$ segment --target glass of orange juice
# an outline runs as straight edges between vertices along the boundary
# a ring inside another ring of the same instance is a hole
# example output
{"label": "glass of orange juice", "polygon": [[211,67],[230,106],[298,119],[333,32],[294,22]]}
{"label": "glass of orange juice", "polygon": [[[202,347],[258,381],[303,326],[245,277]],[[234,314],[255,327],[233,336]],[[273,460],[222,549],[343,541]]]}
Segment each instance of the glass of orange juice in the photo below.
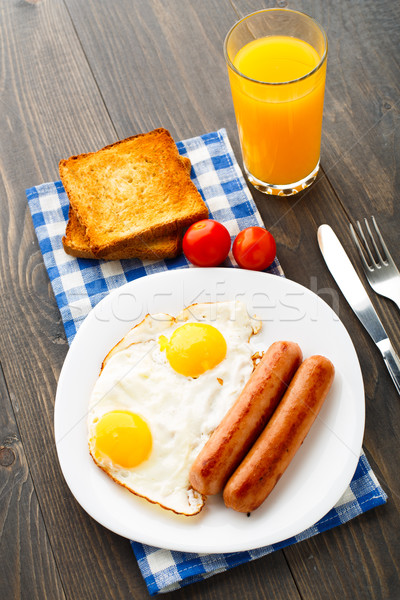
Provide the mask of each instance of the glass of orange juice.
{"label": "glass of orange juice", "polygon": [[327,53],[327,37],[321,26],[312,18],[302,13],[287,9],[264,9],[248,15],[234,25],[225,39],[224,48],[245,170],[249,180],[256,188],[267,194],[287,196],[297,193],[312,184],[318,173],[319,167]]}

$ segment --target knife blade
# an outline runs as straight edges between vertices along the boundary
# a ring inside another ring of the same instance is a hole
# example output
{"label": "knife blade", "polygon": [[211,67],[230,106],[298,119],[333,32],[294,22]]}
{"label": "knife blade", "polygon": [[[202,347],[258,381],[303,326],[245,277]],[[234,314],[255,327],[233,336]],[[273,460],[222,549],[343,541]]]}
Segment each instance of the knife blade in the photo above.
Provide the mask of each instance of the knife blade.
{"label": "knife blade", "polygon": [[369,334],[377,346],[382,355],[397,391],[400,396],[400,360],[394,349],[384,328],[371,302],[367,293],[337,236],[329,225],[323,224],[318,229],[318,242],[321,252],[329,270],[350,306]]}

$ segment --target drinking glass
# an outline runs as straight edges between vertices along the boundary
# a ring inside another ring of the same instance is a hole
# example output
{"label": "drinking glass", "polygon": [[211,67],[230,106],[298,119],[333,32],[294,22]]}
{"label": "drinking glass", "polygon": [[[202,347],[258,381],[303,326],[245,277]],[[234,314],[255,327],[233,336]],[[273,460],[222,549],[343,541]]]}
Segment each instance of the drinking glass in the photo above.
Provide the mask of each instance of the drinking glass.
{"label": "drinking glass", "polygon": [[327,57],[327,37],[322,27],[312,18],[300,12],[287,9],[264,9],[251,14],[238,21],[227,34],[224,45],[224,54],[227,65],[245,172],[250,182],[263,193],[288,196],[303,190],[313,183],[319,171],[322,121]]}

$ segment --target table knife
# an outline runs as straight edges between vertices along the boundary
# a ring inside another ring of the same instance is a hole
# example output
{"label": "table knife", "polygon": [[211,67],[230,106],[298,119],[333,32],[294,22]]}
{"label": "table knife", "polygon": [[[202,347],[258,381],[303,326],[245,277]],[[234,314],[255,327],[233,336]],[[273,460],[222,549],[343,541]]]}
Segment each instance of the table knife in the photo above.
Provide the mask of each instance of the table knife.
{"label": "table knife", "polygon": [[400,360],[394,349],[382,324],[370,300],[368,295],[346,253],[336,235],[329,225],[323,224],[318,229],[318,243],[327,266],[350,306],[377,346],[381,353],[398,393],[400,394]]}

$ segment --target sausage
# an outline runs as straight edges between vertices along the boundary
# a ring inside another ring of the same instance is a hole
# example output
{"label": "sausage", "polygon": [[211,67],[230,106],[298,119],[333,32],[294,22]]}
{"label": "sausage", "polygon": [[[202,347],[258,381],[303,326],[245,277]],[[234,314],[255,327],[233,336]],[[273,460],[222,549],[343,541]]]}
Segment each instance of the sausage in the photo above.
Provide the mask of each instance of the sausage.
{"label": "sausage", "polygon": [[271,419],[246,457],[229,479],[224,489],[223,496],[225,505],[237,511],[249,513],[259,507],[272,490],[291,461],[304,440],[319,412],[331,386],[334,378],[334,366],[328,359],[322,356],[316,355],[305,360],[297,371],[278,407]]}
{"label": "sausage", "polygon": [[302,353],[300,348],[296,343],[288,341],[279,341],[271,345],[258,364],[237,400],[213,433],[193,463],[189,476],[190,483],[195,490],[206,495],[219,493],[232,473],[239,464],[264,428],[287,388],[292,377],[302,360]]}

